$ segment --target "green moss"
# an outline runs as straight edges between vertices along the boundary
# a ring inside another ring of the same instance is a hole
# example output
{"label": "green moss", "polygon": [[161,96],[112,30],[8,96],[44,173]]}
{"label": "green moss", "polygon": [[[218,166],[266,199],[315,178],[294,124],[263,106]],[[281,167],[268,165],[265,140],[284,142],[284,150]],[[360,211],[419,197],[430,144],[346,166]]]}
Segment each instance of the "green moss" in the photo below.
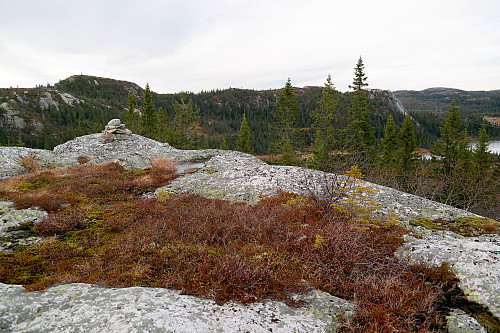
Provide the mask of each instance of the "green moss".
{"label": "green moss", "polygon": [[28,221],[18,225],[18,226],[8,230],[11,231],[15,231],[26,230],[31,232],[35,232],[35,227],[32,221]]}
{"label": "green moss", "polygon": [[488,218],[478,217],[460,217],[453,220],[446,220],[440,219],[432,220],[425,218],[416,219],[409,222],[412,226],[421,226],[432,231],[445,230],[451,231],[466,237],[470,237],[479,236],[485,234],[498,234],[500,227],[500,222]]}
{"label": "green moss", "polygon": [[38,180],[34,182],[25,182],[17,184],[14,188],[15,189],[23,191],[32,191],[43,187],[48,185],[49,184],[43,181]]}
{"label": "green moss", "polygon": [[431,220],[427,218],[418,218],[420,219],[411,220],[409,223],[410,225],[415,226],[420,226],[425,228],[429,230],[435,231],[442,230],[442,229],[435,225],[432,220]]}
{"label": "green moss", "polygon": [[481,305],[477,303],[465,300],[463,300],[458,304],[453,305],[476,319],[479,323],[479,324],[485,328],[487,332],[500,332],[500,322],[488,309]]}
{"label": "green moss", "polygon": [[443,229],[451,231],[466,237],[470,237],[479,236],[485,234],[493,234],[497,233],[500,228],[500,223],[491,219],[479,217],[460,217],[450,221],[438,219],[433,222],[438,225]]}
{"label": "green moss", "polygon": [[482,326],[486,328],[488,332],[500,332],[500,321],[495,318],[492,314],[483,310],[483,311],[476,313],[473,314],[473,316]]}
{"label": "green moss", "polygon": [[88,212],[87,211],[86,217],[91,220],[94,220],[101,221],[105,218],[107,214],[111,214],[112,212],[112,210],[104,208],[99,207],[95,207],[94,209]]}
{"label": "green moss", "polygon": [[44,258],[36,253],[22,252],[14,253],[0,254],[0,262],[3,262],[0,266],[0,282],[7,284],[19,284],[26,285],[36,283],[42,278],[45,271],[48,266],[48,264]]}
{"label": "green moss", "polygon": [[151,173],[152,169],[150,168],[148,169],[129,169],[125,171],[125,175],[133,178],[148,174],[149,173]]}

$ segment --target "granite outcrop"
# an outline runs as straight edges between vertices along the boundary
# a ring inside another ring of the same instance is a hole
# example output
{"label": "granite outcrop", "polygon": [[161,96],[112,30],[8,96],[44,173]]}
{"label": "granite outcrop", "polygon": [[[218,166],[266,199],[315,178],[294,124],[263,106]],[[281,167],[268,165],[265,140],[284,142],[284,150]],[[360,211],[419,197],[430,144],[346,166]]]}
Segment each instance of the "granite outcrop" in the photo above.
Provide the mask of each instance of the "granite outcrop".
{"label": "granite outcrop", "polygon": [[[143,288],[107,289],[78,284],[51,288],[43,294],[23,292],[23,287],[0,285],[3,295],[0,299],[0,328],[8,327],[12,330],[38,331],[46,324],[58,331],[70,331],[84,319],[86,311],[96,311],[95,315],[104,321],[88,322],[88,331],[140,331],[145,329],[153,331],[165,331],[166,327],[178,327],[177,332],[191,331],[195,324],[199,331],[213,330],[222,332],[243,330],[266,331],[326,332],[334,326],[337,319],[353,311],[354,304],[315,292],[306,300],[309,305],[302,309],[291,309],[278,302],[257,303],[247,307],[236,304],[229,305],[227,309],[198,298],[181,295],[174,291]],[[195,172],[183,173],[168,185],[157,190],[168,193],[188,192],[196,195],[252,204],[281,190],[307,195],[322,195],[343,177],[300,167],[269,165],[251,155],[239,152],[214,149],[198,150],[178,150],[166,143],[162,143],[134,134],[128,135],[127,139],[103,143],[98,140],[101,133],[79,137],[56,147],[52,151],[15,147],[0,147],[0,177],[4,178],[25,172],[20,159],[31,156],[43,167],[68,167],[77,165],[80,157],[88,157],[88,164],[120,163],[126,168],[151,168],[151,158],[164,158],[176,162],[180,169],[196,167]],[[450,232],[435,232],[416,228],[414,235],[406,237],[404,245],[396,253],[401,260],[429,265],[438,265],[446,261],[460,280],[460,286],[469,299],[485,306],[496,318],[500,317],[500,246],[497,235],[466,238]],[[380,207],[377,213],[382,215],[394,213],[399,222],[409,227],[409,221],[420,217],[450,219],[466,216],[477,216],[469,212],[379,185],[363,182],[375,191],[371,197]],[[477,323],[456,309],[450,315],[449,322],[458,327],[473,327]],[[15,218],[8,203],[2,203],[5,211],[9,210],[9,221]],[[41,304],[33,311],[27,304]],[[55,301],[53,310],[46,305]],[[98,305],[91,309],[90,303]],[[224,317],[233,312],[234,316]]]}

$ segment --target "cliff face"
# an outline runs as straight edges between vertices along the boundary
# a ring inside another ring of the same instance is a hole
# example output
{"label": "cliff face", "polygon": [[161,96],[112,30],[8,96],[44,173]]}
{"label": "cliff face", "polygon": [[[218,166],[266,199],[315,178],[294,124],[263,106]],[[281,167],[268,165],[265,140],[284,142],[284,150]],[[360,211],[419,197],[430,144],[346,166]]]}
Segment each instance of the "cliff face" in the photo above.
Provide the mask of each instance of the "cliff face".
{"label": "cliff face", "polygon": [[[56,287],[43,294],[22,293],[22,287],[0,285],[3,294],[11,296],[0,299],[0,324],[12,328],[36,331],[51,324],[54,329],[62,329],[63,325],[86,325],[89,331],[127,329],[157,331],[170,327],[178,327],[180,331],[204,330],[211,323],[220,320],[219,331],[243,329],[259,332],[270,329],[274,331],[325,332],[340,315],[348,315],[353,304],[322,294],[313,294],[308,300],[310,308],[295,310],[277,302],[249,306],[231,305],[219,307],[215,303],[181,295],[176,292],[136,288],[114,290],[94,288],[84,285],[73,285]],[[0,175],[5,178],[24,171],[19,161],[21,157],[34,156],[40,164],[58,167],[68,167],[78,164],[77,158],[90,157],[90,164],[117,162],[128,168],[146,168],[151,166],[149,158],[154,157],[169,159],[185,167],[197,166],[196,172],[182,175],[167,186],[156,190],[168,193],[188,192],[202,196],[252,204],[281,190],[308,195],[321,195],[331,189],[324,184],[334,184],[341,176],[298,167],[268,165],[251,155],[238,152],[213,149],[205,150],[178,150],[168,145],[133,134],[129,139],[103,144],[97,140],[98,134],[80,137],[58,146],[51,151],[9,147],[0,147]],[[488,308],[495,317],[500,317],[500,244],[497,236],[465,237],[446,231],[433,232],[418,227],[413,230],[419,235],[409,236],[397,254],[402,260],[429,265],[437,265],[447,262],[460,279],[460,286],[470,300],[476,301]],[[410,228],[408,221],[418,218],[447,219],[474,215],[465,211],[375,184],[362,183],[375,189],[371,197],[379,207],[377,214],[383,215],[393,213],[402,224]],[[98,321],[85,321],[91,303]],[[11,209],[6,208],[10,213],[1,223],[9,223],[16,219]],[[32,304],[37,304],[39,315],[34,312]],[[230,310],[236,314],[230,318],[225,316]],[[38,220],[43,213],[34,213]],[[460,320],[458,315],[449,320]],[[187,306],[190,310],[181,310]],[[271,319],[278,318],[278,323]]]}

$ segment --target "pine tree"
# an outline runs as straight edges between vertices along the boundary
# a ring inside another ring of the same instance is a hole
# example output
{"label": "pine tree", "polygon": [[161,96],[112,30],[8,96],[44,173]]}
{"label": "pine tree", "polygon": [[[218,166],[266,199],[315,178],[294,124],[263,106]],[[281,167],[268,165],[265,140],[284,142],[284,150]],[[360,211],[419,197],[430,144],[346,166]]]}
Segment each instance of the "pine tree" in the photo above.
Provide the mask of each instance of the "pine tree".
{"label": "pine tree", "polygon": [[149,87],[149,84],[146,84],[146,88],[144,92],[143,103],[141,112],[142,112],[140,124],[140,134],[146,137],[154,139],[157,133],[157,112],[154,106],[152,99],[152,94]]}
{"label": "pine tree", "polygon": [[366,82],[367,78],[364,73],[364,65],[361,57],[360,57],[355,68],[355,76],[352,84],[348,87],[354,91],[351,94],[351,106],[348,110],[348,124],[345,130],[344,147],[350,151],[363,152],[373,151],[374,144],[375,142],[374,129],[369,123],[367,97],[364,88],[369,85]]}
{"label": "pine tree", "polygon": [[133,132],[137,132],[137,115],[135,111],[135,101],[131,91],[129,91],[127,99],[127,107],[124,111],[122,119],[122,121],[126,126],[129,129]]}
{"label": "pine tree", "polygon": [[406,174],[413,170],[415,165],[415,158],[413,154],[417,146],[416,145],[415,130],[410,116],[407,114],[401,128],[400,132],[398,133],[397,140],[399,147],[397,152],[398,170],[401,174]]}
{"label": "pine tree", "polygon": [[253,150],[252,151],[252,146],[250,136],[250,128],[247,122],[246,118],[246,114],[244,113],[239,132],[238,133],[238,140],[236,145],[236,149],[239,151],[251,154]]}
{"label": "pine tree", "polygon": [[299,119],[298,108],[290,78],[289,78],[285,86],[281,91],[276,103],[276,110],[272,112],[275,121],[269,125],[272,140],[270,143],[271,152],[274,154],[282,154],[282,164],[296,164],[296,155],[293,146],[293,138],[296,131],[295,126]]}
{"label": "pine tree", "polygon": [[397,142],[396,127],[392,115],[388,116],[385,128],[384,136],[381,140],[382,144],[382,150],[383,154],[382,159],[382,164],[385,166],[394,166],[395,162],[395,158]]}
{"label": "pine tree", "polygon": [[311,166],[317,169],[325,170],[328,164],[328,156],[333,149],[335,144],[335,131],[334,120],[335,114],[339,101],[339,95],[331,80],[331,76],[329,74],[322,92],[322,98],[318,103],[319,107],[310,114],[313,121],[312,128],[315,134],[312,146],[313,158]]}

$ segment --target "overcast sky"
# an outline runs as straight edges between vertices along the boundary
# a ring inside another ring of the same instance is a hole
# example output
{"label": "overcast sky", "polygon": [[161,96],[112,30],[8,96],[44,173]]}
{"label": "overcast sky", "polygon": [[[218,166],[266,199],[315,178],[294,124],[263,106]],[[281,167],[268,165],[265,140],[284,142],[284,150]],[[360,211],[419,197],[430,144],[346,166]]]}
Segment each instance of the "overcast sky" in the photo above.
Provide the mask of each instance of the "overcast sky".
{"label": "overcast sky", "polygon": [[359,55],[363,58],[370,88],[395,90],[410,89],[419,90],[431,87],[449,87],[467,90],[500,90],[500,0],[422,0],[418,1],[364,0],[353,1],[317,0],[89,0],[0,0],[0,87],[33,87],[38,84],[53,84],[69,76],[81,73],[135,82],[143,87],[148,83],[153,91],[162,93],[230,88],[270,89],[283,87],[289,76],[294,86],[322,85],[330,73],[337,89],[347,92]]}

